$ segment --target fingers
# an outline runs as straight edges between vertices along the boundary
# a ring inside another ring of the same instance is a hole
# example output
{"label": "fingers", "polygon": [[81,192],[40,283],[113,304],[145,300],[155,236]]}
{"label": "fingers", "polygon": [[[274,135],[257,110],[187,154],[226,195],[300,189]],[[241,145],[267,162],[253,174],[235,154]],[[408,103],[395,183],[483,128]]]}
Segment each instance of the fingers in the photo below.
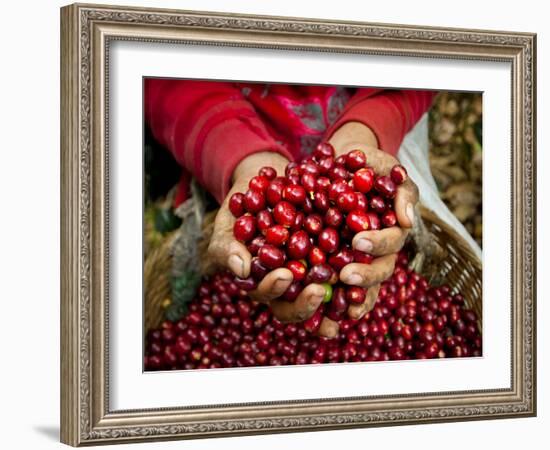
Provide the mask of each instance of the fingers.
{"label": "fingers", "polygon": [[251,256],[245,245],[236,240],[233,235],[233,230],[234,218],[226,208],[222,206],[216,216],[214,227],[208,250],[209,254],[220,264],[225,266],[231,270],[234,274],[242,278],[247,278],[250,273]]}
{"label": "fingers", "polygon": [[381,256],[399,252],[404,244],[409,231],[400,227],[395,226],[386,229],[371,231],[364,231],[355,235],[352,241],[352,246],[356,249],[374,256]]}
{"label": "fingers", "polygon": [[278,320],[282,322],[300,322],[308,319],[317,309],[323,300],[325,294],[325,290],[320,284],[310,284],[302,291],[294,302],[289,302],[282,300],[274,300],[270,303],[273,313]]}
{"label": "fingers", "polygon": [[223,233],[218,233],[214,230],[208,250],[209,253],[216,261],[230,269],[234,274],[242,278],[247,278],[250,273],[251,256],[245,245],[235,240],[231,234]]}
{"label": "fingers", "polygon": [[293,276],[291,271],[285,268],[279,268],[268,273],[261,281],[255,290],[250,292],[249,294],[253,299],[264,303],[268,303],[282,295],[287,289],[293,281]]}
{"label": "fingers", "polygon": [[400,226],[406,228],[412,228],[414,224],[414,207],[418,201],[419,196],[418,189],[415,183],[409,178],[403,184],[398,187],[397,194],[394,203],[395,212]]}
{"label": "fingers", "polygon": [[[419,197],[418,189],[415,183],[409,178],[405,182],[398,187],[394,205],[398,221],[401,227],[408,228],[412,228],[414,221],[414,207],[418,201]],[[367,160],[377,173],[388,175],[393,166],[400,163],[397,159],[379,150],[371,150],[367,155]]]}
{"label": "fingers", "polygon": [[365,300],[363,304],[357,305],[353,304],[348,307],[348,314],[350,318],[356,320],[362,318],[365,314],[373,309],[379,293],[380,288],[380,284],[370,287],[367,291]]}
{"label": "fingers", "polygon": [[368,288],[385,280],[392,275],[397,257],[396,253],[375,258],[371,264],[352,263],[345,266],[340,273],[340,278],[344,283]]}
{"label": "fingers", "polygon": [[[395,207],[398,223],[405,228],[412,228],[414,221],[414,205],[419,201],[418,188],[409,177],[403,184],[398,187],[395,203]],[[352,143],[345,146],[342,151],[346,152],[354,148],[362,149],[367,156],[367,163],[379,174],[388,175],[392,167],[400,163],[396,158],[381,150],[367,145]]]}
{"label": "fingers", "polygon": [[328,338],[334,338],[338,336],[339,328],[339,324],[332,320],[327,317],[323,317],[320,327],[318,331],[318,335]]}
{"label": "fingers", "polygon": [[373,168],[377,174],[385,175],[389,175],[391,168],[400,162],[393,156],[379,149],[367,148],[364,150],[367,156],[367,164]]}

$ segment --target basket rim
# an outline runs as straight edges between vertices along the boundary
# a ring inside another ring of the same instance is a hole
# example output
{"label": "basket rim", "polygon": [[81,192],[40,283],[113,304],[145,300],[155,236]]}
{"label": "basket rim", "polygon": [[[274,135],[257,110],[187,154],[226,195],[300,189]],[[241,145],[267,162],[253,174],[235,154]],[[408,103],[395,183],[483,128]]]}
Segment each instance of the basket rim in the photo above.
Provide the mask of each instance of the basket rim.
{"label": "basket rim", "polygon": [[468,242],[446,222],[442,219],[431,209],[419,203],[419,208],[422,218],[438,225],[443,231],[446,234],[454,240],[461,249],[461,250],[465,252],[467,257],[475,267],[474,268],[482,272],[482,261],[472,249]]}

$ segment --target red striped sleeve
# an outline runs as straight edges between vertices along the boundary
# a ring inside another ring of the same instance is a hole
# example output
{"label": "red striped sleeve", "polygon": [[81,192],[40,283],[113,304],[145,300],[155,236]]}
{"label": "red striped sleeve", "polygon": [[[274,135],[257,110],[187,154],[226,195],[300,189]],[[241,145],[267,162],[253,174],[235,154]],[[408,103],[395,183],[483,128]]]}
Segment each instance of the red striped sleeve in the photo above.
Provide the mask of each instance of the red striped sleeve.
{"label": "red striped sleeve", "polygon": [[292,160],[291,154],[271,136],[251,105],[234,85],[227,83],[187,80],[145,79],[144,88],[144,113],[155,139],[171,151],[177,161],[193,174],[200,183],[221,203],[229,190],[233,171],[243,158],[259,151],[274,151]]}
{"label": "red striped sleeve", "polygon": [[379,148],[395,156],[406,133],[411,130],[421,117],[430,107],[437,91],[405,90],[385,90],[372,95],[372,89],[359,89],[347,105],[339,119],[329,129],[327,135],[330,136],[343,124],[354,121],[363,123],[371,129],[377,137]]}

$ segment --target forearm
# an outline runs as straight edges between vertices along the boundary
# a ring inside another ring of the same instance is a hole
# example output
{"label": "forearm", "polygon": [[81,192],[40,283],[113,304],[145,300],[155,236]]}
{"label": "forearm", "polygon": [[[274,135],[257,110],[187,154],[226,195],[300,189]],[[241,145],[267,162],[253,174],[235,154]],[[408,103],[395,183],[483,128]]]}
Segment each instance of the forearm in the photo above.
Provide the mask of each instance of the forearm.
{"label": "forearm", "polygon": [[337,155],[343,154],[352,149],[355,144],[360,144],[375,148],[378,148],[378,142],[375,134],[369,127],[360,122],[351,121],[344,124],[337,129],[327,141],[332,144],[335,149]]}
{"label": "forearm", "polygon": [[395,156],[406,133],[411,130],[421,117],[430,107],[433,99],[437,93],[430,91],[402,90],[392,90],[382,91],[372,96],[368,96],[368,90],[361,90],[353,97],[340,117],[327,131],[327,135],[332,137],[344,127],[351,123],[360,123],[370,130],[377,142],[377,147]]}
{"label": "forearm", "polygon": [[261,151],[247,156],[240,161],[233,172],[232,183],[234,183],[239,180],[245,180],[247,181],[258,173],[259,169],[265,166],[273,167],[277,172],[278,176],[284,175],[285,168],[289,161],[287,158],[278,153],[270,151]]}
{"label": "forearm", "polygon": [[231,185],[233,174],[240,162],[258,153],[280,154],[290,158],[289,152],[272,137],[253,108],[237,88],[228,83],[220,83],[153,79],[147,81],[145,87],[145,105],[146,117],[155,138],[171,151],[177,161],[190,172],[197,181],[202,185],[221,203],[225,197]]}

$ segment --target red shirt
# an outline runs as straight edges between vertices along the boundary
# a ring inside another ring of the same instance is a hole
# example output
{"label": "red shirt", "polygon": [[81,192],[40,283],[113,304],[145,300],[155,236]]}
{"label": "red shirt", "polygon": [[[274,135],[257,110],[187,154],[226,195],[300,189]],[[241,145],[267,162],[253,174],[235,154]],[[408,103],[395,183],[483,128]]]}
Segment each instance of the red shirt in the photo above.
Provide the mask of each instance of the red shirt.
{"label": "red shirt", "polygon": [[161,79],[145,79],[145,117],[155,138],[172,152],[177,161],[194,176],[221,204],[230,187],[231,177],[235,168],[244,157],[260,151],[276,151],[290,160],[298,160],[309,153],[322,139],[327,140],[336,129],[346,122],[355,121],[363,123],[373,131],[382,150],[395,154],[403,138],[430,106],[436,92],[411,90],[387,90],[371,88],[356,89],[330,86],[312,86]]}

